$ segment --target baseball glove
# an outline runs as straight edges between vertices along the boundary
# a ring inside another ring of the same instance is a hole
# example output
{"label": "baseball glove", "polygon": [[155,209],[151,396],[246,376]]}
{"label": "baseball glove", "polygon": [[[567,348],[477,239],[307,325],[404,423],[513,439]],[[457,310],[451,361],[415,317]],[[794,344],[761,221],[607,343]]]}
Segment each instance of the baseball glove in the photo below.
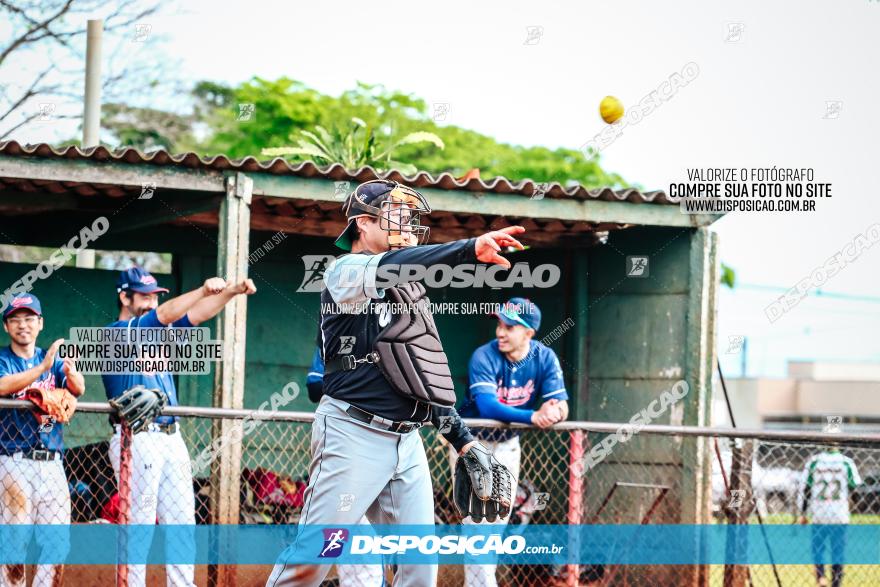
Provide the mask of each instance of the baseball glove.
{"label": "baseball glove", "polygon": [[34,403],[36,407],[35,415],[42,424],[44,416],[48,416],[60,423],[68,423],[76,410],[77,402],[76,397],[64,388],[58,388],[44,389],[33,387],[26,390],[24,397]]}
{"label": "baseball glove", "polygon": [[109,401],[110,405],[116,410],[118,418],[128,424],[132,434],[136,434],[144,430],[156,417],[160,415],[166,404],[166,395],[158,389],[148,389],[143,386],[138,385],[126,391],[120,396]]}
{"label": "baseball glove", "polygon": [[513,478],[509,470],[496,459],[484,445],[478,443],[457,459],[453,487],[453,499],[457,510],[463,519],[469,516],[477,523],[485,519],[490,523],[510,516],[513,486]]}

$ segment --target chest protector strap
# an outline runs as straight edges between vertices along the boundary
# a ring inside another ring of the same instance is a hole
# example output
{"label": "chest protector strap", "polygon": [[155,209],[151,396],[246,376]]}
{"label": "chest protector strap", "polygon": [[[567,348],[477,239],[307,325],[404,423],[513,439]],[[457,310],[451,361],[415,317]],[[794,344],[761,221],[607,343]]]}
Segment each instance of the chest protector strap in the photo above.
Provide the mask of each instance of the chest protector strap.
{"label": "chest protector strap", "polygon": [[398,287],[385,289],[388,300],[395,307],[390,324],[380,332],[374,344],[374,349],[379,355],[378,367],[394,389],[406,397],[444,407],[452,407],[456,400],[452,377],[433,317],[429,309],[429,300],[421,283],[411,282]]}

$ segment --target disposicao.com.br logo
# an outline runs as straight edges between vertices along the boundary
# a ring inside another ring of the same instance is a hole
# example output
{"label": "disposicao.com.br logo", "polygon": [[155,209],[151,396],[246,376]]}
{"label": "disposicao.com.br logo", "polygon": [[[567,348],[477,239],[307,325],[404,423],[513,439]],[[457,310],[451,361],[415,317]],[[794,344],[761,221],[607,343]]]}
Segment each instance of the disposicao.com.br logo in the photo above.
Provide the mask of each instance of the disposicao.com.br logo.
{"label": "disposicao.com.br logo", "polygon": [[332,529],[323,529],[324,541],[322,549],[318,556],[321,558],[337,558],[343,551],[344,545],[349,535],[348,530],[336,528]]}
{"label": "disposicao.com.br logo", "polygon": [[553,544],[544,546],[527,546],[526,539],[522,536],[513,535],[504,537],[499,534],[465,536],[459,535],[448,535],[444,536],[430,535],[419,536],[413,535],[388,535],[380,536],[358,535],[352,536],[350,554],[406,554],[412,551],[422,554],[431,555],[437,554],[442,555],[477,555],[560,554],[564,547]]}

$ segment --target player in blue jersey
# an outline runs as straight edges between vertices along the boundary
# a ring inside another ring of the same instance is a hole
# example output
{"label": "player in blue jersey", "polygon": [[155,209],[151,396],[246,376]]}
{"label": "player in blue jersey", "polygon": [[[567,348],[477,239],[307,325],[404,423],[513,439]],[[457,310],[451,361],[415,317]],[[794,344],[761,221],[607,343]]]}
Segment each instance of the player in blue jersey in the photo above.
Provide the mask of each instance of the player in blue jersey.
{"label": "player in blue jersey", "polygon": [[[28,410],[0,409],[0,510],[3,524],[70,524],[71,507],[69,490],[62,462],[62,425],[50,419],[40,421]],[[33,294],[25,293],[14,297],[3,314],[3,326],[11,342],[0,350],[0,398],[17,399],[24,397],[26,389],[35,387],[43,389],[65,388],[77,397],[85,392],[84,376],[77,371],[73,359],[55,357],[63,339],[58,339],[46,350],[36,346],[36,340],[44,325],[40,301]],[[63,565],[38,565],[33,581],[34,586],[59,585],[63,580]],[[25,586],[24,565],[5,565],[0,572],[0,586]],[[15,544],[4,544],[5,548],[23,554],[28,547],[28,539]],[[66,553],[68,544],[40,545],[41,549],[51,546],[53,553]]]}
{"label": "player in blue jersey", "polygon": [[[179,430],[176,417],[160,416],[143,432],[132,437],[130,520],[131,524],[154,524],[157,518],[160,524],[195,525],[195,503],[189,454]],[[250,278],[234,285],[219,277],[210,278],[200,287],[159,304],[159,295],[167,292],[150,273],[138,266],[121,272],[117,285],[119,319],[108,328],[159,328],[171,326],[181,328],[197,326],[216,316],[237,294],[254,294],[256,289]],[[178,405],[177,391],[172,375],[167,372],[142,372],[131,374],[103,374],[102,378],[108,400],[116,398],[132,387],[141,385],[149,389],[158,389],[166,395],[168,406]],[[194,569],[192,565],[170,565],[166,565],[167,585],[194,585]],[[110,443],[110,460],[119,479],[121,434],[120,425],[116,423]],[[146,570],[144,565],[129,565],[129,586],[145,586]]]}
{"label": "player in blue jersey", "polygon": [[[508,423],[524,423],[546,428],[568,417],[567,394],[558,358],[552,350],[533,338],[540,327],[541,313],[537,305],[527,299],[516,297],[505,303],[497,314],[496,338],[476,349],[469,362],[469,384],[468,395],[459,412],[464,417],[490,419]],[[515,479],[519,479],[521,449],[518,434],[515,430],[473,429],[474,435],[486,445],[500,462],[509,468]],[[465,585],[469,587],[496,587],[495,564],[465,565]],[[453,450],[450,459],[454,471],[458,454]],[[473,522],[467,517],[465,524]]]}

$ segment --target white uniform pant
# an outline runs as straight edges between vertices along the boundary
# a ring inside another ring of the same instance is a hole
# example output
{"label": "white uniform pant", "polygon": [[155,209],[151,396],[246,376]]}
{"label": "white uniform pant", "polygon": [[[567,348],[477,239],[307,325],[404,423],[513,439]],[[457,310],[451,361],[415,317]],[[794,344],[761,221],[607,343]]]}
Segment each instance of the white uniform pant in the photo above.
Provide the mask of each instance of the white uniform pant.
{"label": "white uniform pant", "polygon": [[[169,434],[156,430],[146,430],[132,436],[130,523],[140,525],[154,525],[158,519],[159,524],[188,525],[195,527],[195,502],[191,464],[187,449],[179,431]],[[167,586],[194,586],[194,565],[168,564],[166,568]],[[176,540],[166,542],[166,555],[181,552],[195,553],[195,535],[181,532],[173,534]],[[119,483],[120,447],[120,434],[118,425],[110,441],[109,456]],[[146,565],[128,565],[128,583],[130,587],[143,587],[146,582]],[[146,538],[142,553],[136,553],[135,549],[130,549],[136,556],[145,555],[149,548],[149,538]]]}
{"label": "white uniform pant", "polygon": [[[324,395],[317,409],[312,427],[310,478],[304,497],[304,505],[297,536],[292,545],[282,553],[267,582],[267,587],[318,587],[329,572],[331,565],[294,564],[306,556],[314,556],[316,545],[322,544],[319,526],[342,526],[362,523],[364,515],[370,523],[378,525],[426,525],[434,523],[434,503],[429,468],[420,433],[416,430],[401,434],[378,429],[353,419],[346,411],[349,404]],[[394,587],[435,587],[437,576],[437,564],[400,564],[392,582]],[[349,500],[348,507],[339,508],[342,495]],[[350,569],[370,565],[347,565]]]}
{"label": "white uniform pant", "polygon": [[[515,497],[520,473],[520,465],[521,449],[519,436],[515,436],[509,439],[501,441],[494,441],[480,440],[480,442],[490,450],[498,461],[509,469],[513,477],[512,485],[513,497]],[[464,567],[464,586],[469,587],[497,587],[496,574],[497,564],[466,565]],[[479,524],[508,524],[509,517],[493,522],[484,521],[477,523],[468,517],[461,522],[466,525]],[[458,458],[457,451],[450,446],[450,464],[453,474]]]}
{"label": "white uniform pant", "polygon": [[[39,461],[24,458],[20,456],[0,456],[0,510],[3,524],[70,525],[71,505],[68,485],[61,460]],[[63,565],[37,565],[32,585],[36,587],[48,587],[61,583],[63,575]],[[0,587],[25,587],[24,565],[3,565],[0,571]],[[13,544],[0,544],[0,549],[21,557],[27,550],[31,536],[31,531],[23,532],[20,540]],[[39,547],[65,556],[69,550],[69,534],[62,533],[57,536],[53,534],[51,540],[62,540],[61,544],[40,544],[37,536]]]}
{"label": "white uniform pant", "polygon": [[[383,565],[337,565],[336,569],[339,580],[339,587],[382,587],[385,583]],[[365,515],[357,524],[365,526],[371,524]]]}

